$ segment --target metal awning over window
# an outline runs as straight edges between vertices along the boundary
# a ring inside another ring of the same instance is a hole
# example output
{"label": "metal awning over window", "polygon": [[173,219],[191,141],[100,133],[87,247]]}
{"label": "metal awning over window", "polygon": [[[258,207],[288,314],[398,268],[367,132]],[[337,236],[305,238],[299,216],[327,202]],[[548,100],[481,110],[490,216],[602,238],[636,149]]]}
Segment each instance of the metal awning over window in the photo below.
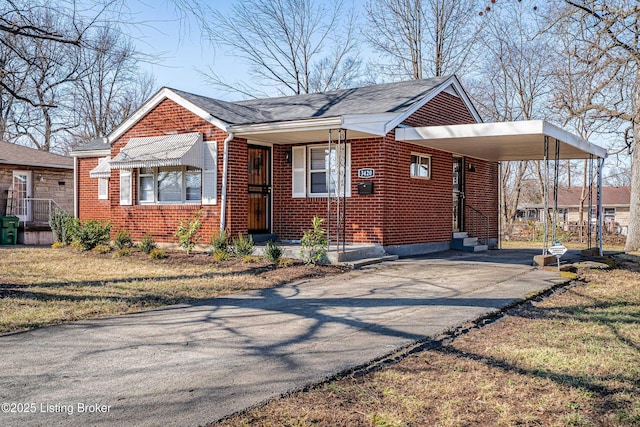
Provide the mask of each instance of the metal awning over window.
{"label": "metal awning over window", "polygon": [[110,161],[111,169],[127,169],[151,167],[190,166],[202,168],[203,157],[202,152],[202,133],[189,133],[172,135],[137,138],[131,138],[125,147]]}
{"label": "metal awning over window", "polygon": [[110,157],[107,157],[100,159],[99,164],[93,169],[89,172],[90,178],[110,178],[110,171],[111,167],[110,162]]}

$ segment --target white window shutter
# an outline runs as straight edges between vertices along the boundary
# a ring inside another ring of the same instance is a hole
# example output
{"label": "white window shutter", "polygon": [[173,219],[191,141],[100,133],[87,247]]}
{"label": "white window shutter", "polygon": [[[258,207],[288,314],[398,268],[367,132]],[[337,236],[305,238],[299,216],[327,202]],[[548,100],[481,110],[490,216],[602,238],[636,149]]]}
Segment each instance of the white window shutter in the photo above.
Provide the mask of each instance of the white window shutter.
{"label": "white window shutter", "polygon": [[98,199],[104,200],[108,199],[108,186],[109,178],[98,178]]}
{"label": "white window shutter", "polygon": [[203,158],[202,181],[202,205],[213,205],[217,204],[217,142],[213,141],[203,141]]}
{"label": "white window shutter", "polygon": [[120,205],[132,205],[132,180],[131,178],[132,174],[131,170],[121,169],[120,172]]}
{"label": "white window shutter", "polygon": [[292,147],[292,197],[297,198],[306,197],[306,147],[304,146]]}

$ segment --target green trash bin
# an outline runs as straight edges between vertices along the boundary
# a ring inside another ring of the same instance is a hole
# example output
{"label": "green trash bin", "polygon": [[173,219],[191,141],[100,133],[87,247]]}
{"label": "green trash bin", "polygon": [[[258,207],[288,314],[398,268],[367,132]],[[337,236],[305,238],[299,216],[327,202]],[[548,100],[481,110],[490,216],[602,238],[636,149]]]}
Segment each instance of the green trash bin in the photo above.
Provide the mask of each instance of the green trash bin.
{"label": "green trash bin", "polygon": [[19,222],[19,218],[14,216],[0,216],[0,245],[16,245],[17,241]]}

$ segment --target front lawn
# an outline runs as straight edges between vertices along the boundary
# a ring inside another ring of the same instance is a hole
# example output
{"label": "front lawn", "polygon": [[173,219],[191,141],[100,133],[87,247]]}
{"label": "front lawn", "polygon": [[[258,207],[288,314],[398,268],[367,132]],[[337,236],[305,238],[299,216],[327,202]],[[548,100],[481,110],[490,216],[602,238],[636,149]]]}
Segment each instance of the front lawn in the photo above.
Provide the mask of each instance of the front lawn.
{"label": "front lawn", "polygon": [[121,314],[249,290],[270,287],[304,278],[339,273],[340,269],[329,266],[308,266],[297,262],[285,267],[277,267],[257,257],[249,258],[247,263],[239,259],[217,262],[210,256],[202,255],[187,256],[181,252],[169,252],[169,258],[161,260],[151,259],[138,251],[127,257],[113,257],[112,253],[104,254],[82,252],[67,247],[59,249],[43,248],[0,249],[0,333],[11,332],[63,322]]}

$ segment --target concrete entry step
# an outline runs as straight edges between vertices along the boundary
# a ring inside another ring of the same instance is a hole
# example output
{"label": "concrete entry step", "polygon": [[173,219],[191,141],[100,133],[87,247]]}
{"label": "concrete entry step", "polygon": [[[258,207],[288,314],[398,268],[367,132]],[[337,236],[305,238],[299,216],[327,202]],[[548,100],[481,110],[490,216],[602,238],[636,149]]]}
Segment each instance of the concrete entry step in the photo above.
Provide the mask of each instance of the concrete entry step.
{"label": "concrete entry step", "polygon": [[396,255],[388,255],[380,257],[355,260],[356,261],[343,262],[342,264],[350,267],[354,269],[358,269],[365,266],[384,262],[389,261],[394,261],[400,258]]}

